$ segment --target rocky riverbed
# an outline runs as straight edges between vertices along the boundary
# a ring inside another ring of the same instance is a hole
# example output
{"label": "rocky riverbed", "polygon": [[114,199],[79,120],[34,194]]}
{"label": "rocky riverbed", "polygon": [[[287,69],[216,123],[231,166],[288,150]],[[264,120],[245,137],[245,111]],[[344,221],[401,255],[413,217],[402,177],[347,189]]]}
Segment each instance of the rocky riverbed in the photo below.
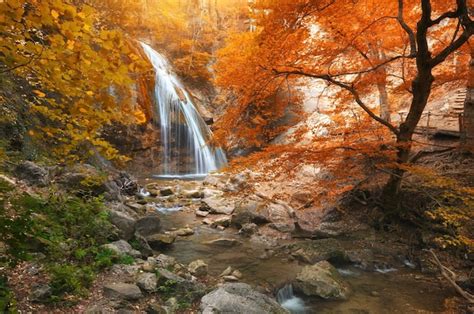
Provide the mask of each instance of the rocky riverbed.
{"label": "rocky riverbed", "polygon": [[[376,230],[354,218],[335,210],[296,212],[293,204],[247,187],[245,175],[230,176],[210,176],[202,181],[166,181],[147,178],[136,182],[122,175],[122,180],[107,181],[104,188],[108,198],[107,209],[111,221],[115,228],[115,240],[103,246],[117,255],[130,260],[128,264],[114,265],[99,275],[89,295],[73,307],[72,311],[94,313],[100,312],[195,313],[397,313],[441,312],[455,295],[453,290],[441,284],[436,277],[437,269],[425,252],[414,250],[409,236],[401,237],[391,232]],[[49,292],[47,282],[36,286],[21,287],[25,276],[35,279],[34,264],[26,262],[15,268],[18,279],[12,280],[13,288],[27,290],[24,302],[31,305],[30,309],[43,310],[50,308],[39,305]],[[28,179],[35,178],[30,184],[45,184],[46,172],[30,164]],[[81,173],[92,170],[86,167],[60,176],[61,182],[70,183]],[[132,193],[118,193],[114,186],[129,186]],[[319,224],[311,224],[303,218],[318,215]]]}

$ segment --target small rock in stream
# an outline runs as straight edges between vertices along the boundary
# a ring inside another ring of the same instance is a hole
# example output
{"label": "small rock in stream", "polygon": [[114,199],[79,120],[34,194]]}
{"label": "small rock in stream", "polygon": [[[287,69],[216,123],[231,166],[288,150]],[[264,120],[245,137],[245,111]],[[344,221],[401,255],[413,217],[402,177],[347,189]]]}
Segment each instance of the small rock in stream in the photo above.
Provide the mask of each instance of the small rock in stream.
{"label": "small rock in stream", "polygon": [[227,282],[238,282],[239,280],[238,278],[232,275],[228,275],[230,276],[224,276],[223,279]]}
{"label": "small rock in stream", "polygon": [[178,236],[183,236],[181,237],[188,236],[189,236],[194,234],[194,230],[190,228],[186,227],[188,228],[182,228],[175,231],[173,232]]}
{"label": "small rock in stream", "polygon": [[196,260],[196,261],[191,262],[188,267],[188,271],[193,275],[199,277],[201,277],[207,275],[208,271],[208,266],[204,261],[200,260]]}
{"label": "small rock in stream", "polygon": [[341,300],[347,299],[350,293],[350,288],[342,278],[335,267],[325,260],[310,266],[305,266],[297,276],[294,285],[295,289],[308,296],[318,296],[324,299]]}
{"label": "small rock in stream", "polygon": [[207,217],[210,213],[208,211],[204,211],[197,209],[195,212],[196,216],[201,217]]}
{"label": "small rock in stream", "polygon": [[227,267],[219,276],[220,277],[228,276],[232,274],[233,270],[231,266]]}
{"label": "small rock in stream", "polygon": [[244,276],[243,275],[239,270],[235,270],[232,272],[232,276],[236,277],[236,278],[240,279]]}
{"label": "small rock in stream", "polygon": [[165,187],[160,190],[160,195],[163,196],[170,196],[174,194],[174,192],[172,188],[170,187]]}
{"label": "small rock in stream", "polygon": [[216,246],[227,247],[232,247],[240,245],[242,245],[242,242],[239,241],[234,239],[226,238],[219,238],[217,239],[205,242],[204,243],[204,244]]}
{"label": "small rock in stream", "polygon": [[168,234],[155,234],[148,237],[146,239],[151,248],[157,250],[170,245],[173,244],[176,238],[176,235],[170,233]]}

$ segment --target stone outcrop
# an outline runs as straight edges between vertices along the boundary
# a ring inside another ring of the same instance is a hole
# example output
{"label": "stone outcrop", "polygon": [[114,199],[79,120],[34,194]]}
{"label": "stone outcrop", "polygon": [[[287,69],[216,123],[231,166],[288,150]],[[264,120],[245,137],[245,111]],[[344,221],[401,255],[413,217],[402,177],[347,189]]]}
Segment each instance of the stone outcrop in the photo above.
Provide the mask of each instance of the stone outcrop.
{"label": "stone outcrop", "polygon": [[322,261],[314,265],[305,266],[297,276],[294,286],[296,290],[308,296],[317,296],[325,299],[344,300],[348,298],[350,292],[350,288],[343,280],[335,267],[333,267],[328,261]]}
{"label": "stone outcrop", "polygon": [[226,283],[203,297],[201,301],[200,309],[203,314],[224,313],[232,313],[261,314],[268,313],[277,314],[290,313],[286,309],[282,308],[275,300],[263,294],[256,291],[250,286],[244,283]]}

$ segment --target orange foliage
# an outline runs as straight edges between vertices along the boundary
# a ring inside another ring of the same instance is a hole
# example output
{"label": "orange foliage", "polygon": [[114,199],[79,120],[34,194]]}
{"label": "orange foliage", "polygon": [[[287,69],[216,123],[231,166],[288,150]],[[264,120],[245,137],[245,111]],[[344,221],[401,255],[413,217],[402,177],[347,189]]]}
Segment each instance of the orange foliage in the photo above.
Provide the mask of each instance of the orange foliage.
{"label": "orange foliage", "polygon": [[[353,90],[361,100],[374,94],[376,85],[381,83],[387,89],[390,107],[394,109],[404,105],[398,102],[402,96],[411,93],[411,85],[417,73],[415,59],[411,52],[411,42],[404,27],[414,30],[421,16],[420,1],[403,0],[403,9],[399,15],[398,1],[365,0],[361,1],[343,0],[339,1],[323,0],[316,1],[300,0],[261,0],[256,2],[255,9],[258,27],[256,32],[231,35],[226,47],[218,52],[217,75],[216,83],[234,95],[232,105],[221,121],[219,134],[222,139],[231,138],[229,132],[236,132],[236,137],[247,139],[253,146],[256,139],[266,140],[256,135],[279,118],[291,102],[275,104],[264,101],[283,87],[301,84],[300,76],[324,80],[341,88],[337,104],[346,105],[354,100],[354,92],[348,92],[347,86]],[[455,80],[465,82],[469,55],[465,44],[453,54],[448,55],[449,59],[434,68],[435,86]],[[430,28],[427,36],[433,56],[437,56],[455,39],[461,37],[457,18],[448,18]],[[432,19],[437,19],[441,14],[456,10],[456,0],[446,1],[432,1]],[[371,100],[365,100],[366,110],[377,116],[376,104]],[[255,123],[254,116],[264,116],[268,118]],[[270,111],[272,115],[261,114]],[[396,126],[391,127],[395,132]]]}

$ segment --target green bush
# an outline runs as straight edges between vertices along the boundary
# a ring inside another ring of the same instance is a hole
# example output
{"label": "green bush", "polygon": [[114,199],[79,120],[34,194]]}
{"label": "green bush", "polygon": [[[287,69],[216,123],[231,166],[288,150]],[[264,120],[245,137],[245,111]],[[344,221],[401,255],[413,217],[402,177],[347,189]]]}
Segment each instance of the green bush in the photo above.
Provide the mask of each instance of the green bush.
{"label": "green bush", "polygon": [[15,191],[2,180],[0,181],[0,237],[7,247],[7,262],[12,265],[21,260],[31,259],[32,253],[41,252],[45,256],[41,261],[50,275],[53,292],[52,301],[60,301],[65,294],[73,294],[84,295],[92,282],[97,272],[105,267],[111,266],[115,262],[130,263],[130,258],[124,258],[119,262],[112,252],[101,248],[103,244],[108,243],[108,237],[112,232],[112,226],[103,207],[103,202],[101,198],[90,198],[86,199],[59,194],[42,197],[25,194],[15,196]]}
{"label": "green bush", "polygon": [[95,270],[90,266],[79,266],[64,264],[58,264],[52,265],[48,269],[51,276],[51,283],[52,291],[54,296],[60,296],[66,293],[69,293],[79,295],[84,295],[87,293],[87,289],[92,283],[95,277]]}
{"label": "green bush", "polygon": [[17,312],[16,307],[16,301],[15,301],[13,293],[9,290],[7,280],[7,278],[3,276],[0,276],[0,313],[15,313]]}

